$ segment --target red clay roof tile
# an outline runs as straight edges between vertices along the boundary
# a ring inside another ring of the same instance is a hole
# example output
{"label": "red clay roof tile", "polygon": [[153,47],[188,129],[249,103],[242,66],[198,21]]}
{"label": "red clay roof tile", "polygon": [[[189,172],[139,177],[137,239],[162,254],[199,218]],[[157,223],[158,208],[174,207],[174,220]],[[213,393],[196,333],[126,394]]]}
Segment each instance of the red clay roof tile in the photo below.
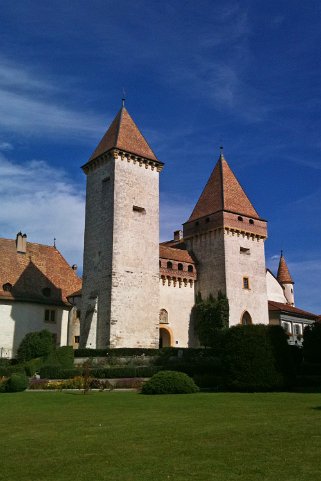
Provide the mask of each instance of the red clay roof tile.
{"label": "red clay roof tile", "polygon": [[[15,240],[0,238],[0,297],[9,299],[24,300],[39,302],[45,302],[49,304],[66,303],[69,294],[81,288],[82,282],[60,253],[55,247],[39,244],[27,242],[27,249],[25,254],[17,253]],[[8,283],[12,285],[11,291],[4,291],[3,286]],[[42,293],[44,288],[50,288],[50,295],[47,296]]]}
{"label": "red clay roof tile", "polygon": [[222,154],[219,159],[189,219],[189,221],[193,221],[197,219],[215,212],[224,210],[242,214],[249,217],[259,218],[258,214],[251,203]]}
{"label": "red clay roof tile", "polygon": [[125,107],[122,107],[118,113],[105,134],[90,158],[89,162],[110,150],[114,148],[130,153],[135,154],[141,157],[157,161],[157,158]]}

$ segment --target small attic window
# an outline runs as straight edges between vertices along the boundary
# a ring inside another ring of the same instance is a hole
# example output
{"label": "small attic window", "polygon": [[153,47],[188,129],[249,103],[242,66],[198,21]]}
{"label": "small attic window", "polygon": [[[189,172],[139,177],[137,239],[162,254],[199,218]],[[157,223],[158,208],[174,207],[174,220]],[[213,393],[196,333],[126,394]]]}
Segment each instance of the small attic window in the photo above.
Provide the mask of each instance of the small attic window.
{"label": "small attic window", "polygon": [[188,272],[193,272],[193,266],[192,265],[188,265]]}
{"label": "small attic window", "polygon": [[208,216],[205,221],[206,223],[210,222],[210,218]]}
{"label": "small attic window", "polygon": [[199,221],[196,221],[195,224],[195,226],[199,226]]}
{"label": "small attic window", "polygon": [[182,271],[183,269],[183,264],[182,263],[178,263],[178,270]]}
{"label": "small attic window", "polygon": [[172,269],[173,265],[171,261],[168,261],[167,263],[167,267],[168,269]]}
{"label": "small attic window", "polygon": [[146,214],[146,212],[145,208],[139,206],[135,206],[134,204],[133,209],[133,211],[136,212],[143,214]]}
{"label": "small attic window", "polygon": [[50,297],[51,295],[51,289],[47,287],[43,289],[42,290],[42,294],[46,297]]}
{"label": "small attic window", "polygon": [[243,221],[243,217],[242,216],[238,216],[238,221],[244,222]]}
{"label": "small attic window", "polygon": [[7,292],[11,292],[13,286],[11,286],[13,285],[9,283],[5,283],[3,286],[3,291]]}
{"label": "small attic window", "polygon": [[249,219],[249,223],[252,224],[254,224],[254,220],[253,219]]}

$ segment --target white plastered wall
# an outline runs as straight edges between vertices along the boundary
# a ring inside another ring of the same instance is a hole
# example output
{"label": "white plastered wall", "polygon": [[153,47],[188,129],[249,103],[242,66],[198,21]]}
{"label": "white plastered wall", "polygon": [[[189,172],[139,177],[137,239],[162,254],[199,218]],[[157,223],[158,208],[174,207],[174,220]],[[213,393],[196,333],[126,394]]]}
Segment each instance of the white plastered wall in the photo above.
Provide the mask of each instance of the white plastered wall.
{"label": "white plastered wall", "polygon": [[182,283],[180,288],[178,281],[174,287],[173,280],[169,286],[166,279],[164,286],[162,280],[160,280],[160,305],[159,309],[165,309],[168,314],[168,324],[160,324],[160,327],[169,328],[172,335],[172,347],[194,347],[196,344],[193,327],[191,324],[191,311],[195,302],[194,284],[193,282],[192,288],[188,282],[186,286]]}
{"label": "white plastered wall", "polygon": [[[45,329],[57,335],[57,345],[62,346],[67,344],[68,318],[68,309],[64,309],[60,307],[50,306],[35,303],[3,301],[0,304],[0,357],[14,357],[17,349],[24,336],[29,332],[38,331]],[[44,317],[45,309],[55,310],[56,314],[56,323],[45,322]]]}
{"label": "white plastered wall", "polygon": [[282,287],[274,276],[267,269],[266,274],[267,294],[268,300],[283,303],[285,304],[287,302],[285,296],[284,297],[284,292]]}

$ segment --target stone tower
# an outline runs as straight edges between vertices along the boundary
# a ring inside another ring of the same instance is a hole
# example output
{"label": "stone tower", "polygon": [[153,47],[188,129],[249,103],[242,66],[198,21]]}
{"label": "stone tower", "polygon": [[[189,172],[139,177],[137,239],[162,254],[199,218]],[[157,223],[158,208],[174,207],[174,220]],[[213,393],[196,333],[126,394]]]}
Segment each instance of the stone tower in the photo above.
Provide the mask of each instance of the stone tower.
{"label": "stone tower", "polygon": [[228,296],[230,309],[229,325],[255,323],[261,323],[268,324],[268,312],[265,261],[264,242],[267,236],[267,223],[259,216],[221,153],[218,161],[188,221],[184,225],[184,239],[188,249],[193,252],[198,262],[198,279],[195,286],[196,292],[200,292],[203,298],[207,298],[211,294],[215,297],[220,290]]}
{"label": "stone tower", "polygon": [[284,292],[284,295],[289,305],[293,306],[295,305],[294,296],[294,281],[293,281],[291,276],[284,256],[282,250],[281,253],[278,269],[277,275],[277,279],[283,288]]}
{"label": "stone tower", "polygon": [[83,169],[87,177],[85,230],[81,328],[80,346],[103,348],[136,347],[158,348],[159,338],[159,175],[163,165],[157,158],[126,109],[124,104]]}

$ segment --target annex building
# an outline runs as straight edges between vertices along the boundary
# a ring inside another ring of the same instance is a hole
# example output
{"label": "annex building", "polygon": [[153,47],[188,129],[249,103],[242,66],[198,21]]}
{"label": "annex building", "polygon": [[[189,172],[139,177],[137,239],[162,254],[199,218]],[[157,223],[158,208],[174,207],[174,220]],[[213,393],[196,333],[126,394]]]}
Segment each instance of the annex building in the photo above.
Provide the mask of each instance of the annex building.
{"label": "annex building", "polygon": [[26,234],[18,233],[15,240],[0,238],[0,357],[12,357],[27,331],[51,330],[57,344],[96,348],[144,347],[155,348],[161,346],[194,347],[199,345],[191,314],[198,292],[205,300],[211,293],[215,298],[220,290],[228,296],[230,311],[229,325],[260,323],[281,324],[288,333],[290,342],[300,344],[304,327],[316,321],[318,316],[295,307],[294,283],[282,253],[276,275],[266,269],[264,245],[267,235],[267,223],[258,213],[238,181],[222,152],[189,218],[173,233],[173,239],[159,243],[159,178],[164,165],[157,157],[123,105],[87,163],[82,167],[87,179],[83,279],[78,278],[76,266],[69,266],[56,247],[27,242]]}

